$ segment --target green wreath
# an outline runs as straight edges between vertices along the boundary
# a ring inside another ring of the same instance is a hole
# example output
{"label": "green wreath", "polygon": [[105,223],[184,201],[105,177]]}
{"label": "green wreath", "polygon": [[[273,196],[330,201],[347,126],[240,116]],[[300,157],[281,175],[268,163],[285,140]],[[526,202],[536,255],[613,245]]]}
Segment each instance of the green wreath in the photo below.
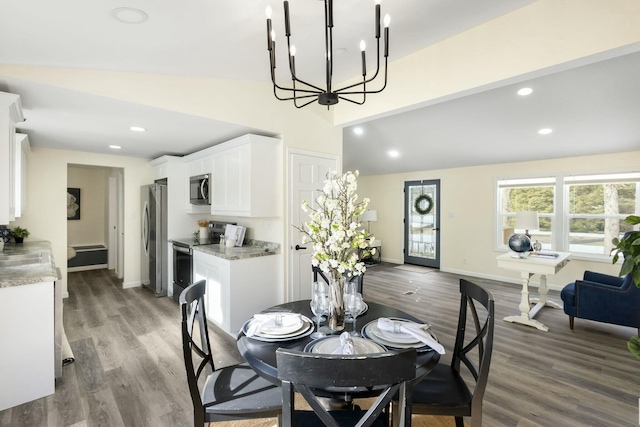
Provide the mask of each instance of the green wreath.
{"label": "green wreath", "polygon": [[[415,199],[414,204],[414,211],[420,215],[424,215],[428,214],[432,211],[433,207],[433,200],[430,196],[426,194],[422,194]],[[422,209],[422,202],[426,201],[427,207]]]}

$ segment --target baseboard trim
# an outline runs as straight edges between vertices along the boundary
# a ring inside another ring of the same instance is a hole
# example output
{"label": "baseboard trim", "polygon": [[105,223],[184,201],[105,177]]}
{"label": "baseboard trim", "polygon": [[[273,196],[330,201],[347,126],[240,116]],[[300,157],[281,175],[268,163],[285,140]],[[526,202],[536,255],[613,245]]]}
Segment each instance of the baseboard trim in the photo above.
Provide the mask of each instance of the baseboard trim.
{"label": "baseboard trim", "polygon": [[109,266],[106,264],[98,264],[94,265],[88,265],[84,266],[72,267],[67,268],[68,273],[69,272],[75,272],[91,270],[100,269],[105,269]]}
{"label": "baseboard trim", "polygon": [[130,282],[128,283],[123,283],[123,289],[133,288],[137,287],[141,287],[142,285],[142,283],[140,282]]}

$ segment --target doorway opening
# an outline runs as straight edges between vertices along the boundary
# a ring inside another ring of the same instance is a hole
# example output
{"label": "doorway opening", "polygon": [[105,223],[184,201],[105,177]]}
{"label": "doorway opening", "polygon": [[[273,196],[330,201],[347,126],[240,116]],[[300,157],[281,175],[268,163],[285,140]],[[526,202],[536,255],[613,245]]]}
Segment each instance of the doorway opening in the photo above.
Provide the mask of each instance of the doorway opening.
{"label": "doorway opening", "polygon": [[122,278],[124,270],[123,241],[123,194],[124,172],[122,168],[116,168],[75,164],[68,164],[67,169],[67,220],[68,272],[106,268],[114,271],[118,278]]}

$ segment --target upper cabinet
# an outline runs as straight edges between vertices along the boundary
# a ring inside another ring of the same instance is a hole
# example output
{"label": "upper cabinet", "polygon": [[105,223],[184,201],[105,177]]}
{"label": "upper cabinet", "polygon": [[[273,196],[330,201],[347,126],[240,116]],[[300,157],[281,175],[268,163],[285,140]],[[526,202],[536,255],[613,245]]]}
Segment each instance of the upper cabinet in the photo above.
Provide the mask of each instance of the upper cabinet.
{"label": "upper cabinet", "polygon": [[15,217],[21,217],[25,212],[27,201],[27,176],[28,159],[31,151],[28,136],[25,134],[16,134],[15,155],[15,169],[14,173],[15,179]]}
{"label": "upper cabinet", "polygon": [[166,155],[153,160],[149,163],[152,168],[154,181],[171,178],[175,179],[177,171],[182,177],[183,166],[183,162],[181,157]]}
{"label": "upper cabinet", "polygon": [[[181,157],[163,156],[151,162],[155,179],[168,178],[169,193],[176,186],[170,176],[171,164],[179,159],[183,166],[181,189],[182,202],[177,204],[184,206],[187,213],[204,213],[214,215],[244,217],[279,217],[282,203],[282,145],[280,139],[249,134],[228,141]],[[211,205],[190,204],[190,177],[211,174],[211,181],[209,185]]]}
{"label": "upper cabinet", "polygon": [[248,134],[220,145],[221,150],[213,154],[212,198],[211,213],[217,215],[255,217],[279,217],[281,185],[281,154],[281,144],[279,139]]}
{"label": "upper cabinet", "polygon": [[19,96],[17,95],[4,92],[0,92],[0,224],[6,225],[11,221],[15,220],[16,212],[16,200],[19,196],[21,190],[16,191],[16,143],[15,124],[24,120]]}

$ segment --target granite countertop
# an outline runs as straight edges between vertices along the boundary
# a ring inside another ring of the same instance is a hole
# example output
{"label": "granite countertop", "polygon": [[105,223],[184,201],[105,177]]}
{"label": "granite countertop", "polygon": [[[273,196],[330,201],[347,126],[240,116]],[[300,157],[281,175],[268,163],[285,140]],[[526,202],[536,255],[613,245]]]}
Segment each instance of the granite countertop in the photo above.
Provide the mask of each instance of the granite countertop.
{"label": "granite countertop", "polygon": [[21,244],[9,243],[5,243],[3,251],[0,251],[0,260],[10,260],[16,256],[33,255],[41,254],[45,258],[43,262],[12,266],[0,266],[0,288],[19,286],[43,282],[55,281],[61,279],[59,271],[56,267],[52,254],[51,245],[49,241],[26,241]]}
{"label": "granite countertop", "polygon": [[238,260],[266,256],[275,255],[280,253],[280,244],[255,240],[249,240],[245,246],[228,248],[224,245],[216,244],[202,245],[194,246],[193,250],[216,256],[228,260]]}

